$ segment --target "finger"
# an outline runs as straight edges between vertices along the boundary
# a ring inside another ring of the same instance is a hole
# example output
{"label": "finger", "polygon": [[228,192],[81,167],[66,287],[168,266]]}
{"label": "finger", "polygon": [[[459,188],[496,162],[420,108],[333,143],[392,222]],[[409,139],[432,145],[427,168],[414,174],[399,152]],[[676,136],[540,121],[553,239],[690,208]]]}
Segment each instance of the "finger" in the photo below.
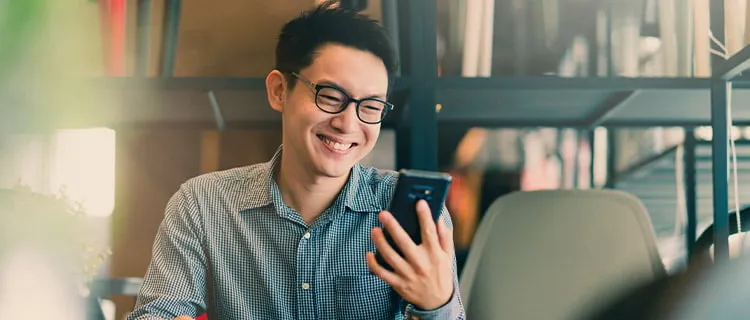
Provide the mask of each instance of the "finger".
{"label": "finger", "polygon": [[174,319],[175,320],[195,320],[191,317],[187,316],[181,316]]}
{"label": "finger", "polygon": [[390,285],[395,288],[398,284],[403,283],[402,278],[397,275],[397,274],[386,269],[378,263],[376,259],[375,254],[371,252],[366,252],[366,260],[369,270],[378,277]]}
{"label": "finger", "polygon": [[414,272],[408,262],[404,260],[388,242],[381,228],[372,228],[371,235],[376,248],[379,253],[395,272],[405,276],[409,275]]}
{"label": "finger", "polygon": [[439,234],[440,243],[442,250],[447,253],[452,255],[454,251],[453,231],[442,221],[440,219],[437,228],[438,236]]}
{"label": "finger", "polygon": [[391,213],[387,211],[380,212],[379,218],[385,229],[391,237],[394,242],[408,260],[412,259],[416,256],[417,246],[405,230],[401,226]]}
{"label": "finger", "polygon": [[416,205],[417,207],[417,213],[419,220],[421,233],[422,243],[431,248],[439,245],[439,240],[437,236],[437,232],[435,224],[433,220],[431,211],[428,204],[425,200],[419,200]]}

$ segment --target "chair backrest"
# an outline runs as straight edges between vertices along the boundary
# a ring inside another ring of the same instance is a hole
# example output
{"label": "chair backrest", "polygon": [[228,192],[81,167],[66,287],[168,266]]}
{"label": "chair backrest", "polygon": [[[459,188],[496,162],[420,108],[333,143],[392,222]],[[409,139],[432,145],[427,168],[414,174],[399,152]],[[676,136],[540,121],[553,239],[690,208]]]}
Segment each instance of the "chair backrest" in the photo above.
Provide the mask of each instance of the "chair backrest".
{"label": "chair backrest", "polygon": [[653,228],[645,208],[639,200],[624,192],[609,190],[552,190],[546,191],[516,192],[499,198],[490,206],[475,235],[461,278],[461,293],[467,309],[467,316],[478,319],[576,319],[625,290],[667,274],[658,253]]}
{"label": "chair backrest", "polygon": [[94,279],[89,286],[90,292],[88,302],[88,311],[87,320],[103,320],[108,319],[103,309],[102,302],[104,299],[112,295],[137,296],[141,287],[143,282],[143,278],[102,278],[98,279]]}
{"label": "chair backrest", "polygon": [[141,278],[131,278],[106,278],[93,280],[90,286],[91,294],[101,298],[113,295],[117,295],[134,296],[138,295],[143,279]]}

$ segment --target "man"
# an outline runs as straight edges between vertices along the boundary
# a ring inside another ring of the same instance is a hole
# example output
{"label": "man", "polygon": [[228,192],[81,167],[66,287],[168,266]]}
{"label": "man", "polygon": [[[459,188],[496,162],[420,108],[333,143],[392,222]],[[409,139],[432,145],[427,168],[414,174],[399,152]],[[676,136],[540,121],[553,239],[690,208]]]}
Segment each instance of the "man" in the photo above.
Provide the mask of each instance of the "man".
{"label": "man", "polygon": [[[180,316],[194,317],[207,311],[210,320],[269,319],[463,319],[464,310],[459,296],[448,211],[444,209],[438,224],[433,223],[425,203],[418,205],[424,240],[421,245],[414,244],[386,209],[395,188],[397,174],[361,166],[358,162],[372,150],[380,132],[380,123],[393,106],[386,101],[397,61],[392,46],[383,29],[374,21],[328,2],[289,22],[282,30],[276,50],[277,67],[267,75],[266,83],[269,105],[283,116],[282,145],[270,162],[203,175],[187,181],[171,199],[154,244],[153,257],[134,311],[128,319],[170,319]],[[405,257],[400,257],[384,239],[381,226],[394,237]],[[389,271],[377,263],[373,254],[377,249],[394,270]]]}

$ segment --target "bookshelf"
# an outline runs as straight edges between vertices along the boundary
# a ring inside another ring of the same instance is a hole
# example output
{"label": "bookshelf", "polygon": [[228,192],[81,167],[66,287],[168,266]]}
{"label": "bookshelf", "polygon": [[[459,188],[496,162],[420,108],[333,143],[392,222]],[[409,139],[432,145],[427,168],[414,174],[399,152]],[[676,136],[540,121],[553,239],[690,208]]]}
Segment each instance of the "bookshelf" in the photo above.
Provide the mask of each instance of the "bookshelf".
{"label": "bookshelf", "polygon": [[[661,77],[593,77],[589,78],[546,76],[502,77],[482,77],[438,76],[436,47],[437,13],[435,0],[415,0],[405,1],[383,0],[384,20],[392,35],[397,41],[402,63],[401,72],[395,83],[394,99],[397,111],[388,118],[383,127],[396,129],[397,166],[428,170],[437,170],[438,125],[500,127],[572,127],[584,129],[611,127],[712,126],[714,131],[713,150],[714,220],[716,233],[715,246],[717,260],[728,259],[727,176],[727,103],[730,97],[734,106],[750,106],[750,77],[741,77],[742,72],[750,68],[750,46],[725,60],[712,59],[713,73],[710,77],[687,78]],[[276,127],[280,125],[280,117],[267,106],[263,78],[166,78],[128,78],[96,79],[97,83],[114,96],[113,115],[107,124],[115,127],[148,124],[236,129],[241,128]],[[711,31],[722,41],[724,32],[723,6],[711,4]],[[731,118],[735,125],[750,125],[750,108],[735,107]],[[176,41],[175,36],[163,40],[167,44]],[[212,103],[208,93],[213,93],[216,103]]]}

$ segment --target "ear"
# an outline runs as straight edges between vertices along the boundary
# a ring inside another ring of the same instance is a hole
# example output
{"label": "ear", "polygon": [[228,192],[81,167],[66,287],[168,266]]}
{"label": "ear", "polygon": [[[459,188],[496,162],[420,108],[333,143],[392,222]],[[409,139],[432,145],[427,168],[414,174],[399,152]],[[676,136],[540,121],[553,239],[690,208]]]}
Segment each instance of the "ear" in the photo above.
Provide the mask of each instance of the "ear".
{"label": "ear", "polygon": [[282,112],[284,107],[287,94],[287,83],[284,74],[277,70],[272,70],[267,76],[265,80],[268,101],[272,109],[278,112]]}

